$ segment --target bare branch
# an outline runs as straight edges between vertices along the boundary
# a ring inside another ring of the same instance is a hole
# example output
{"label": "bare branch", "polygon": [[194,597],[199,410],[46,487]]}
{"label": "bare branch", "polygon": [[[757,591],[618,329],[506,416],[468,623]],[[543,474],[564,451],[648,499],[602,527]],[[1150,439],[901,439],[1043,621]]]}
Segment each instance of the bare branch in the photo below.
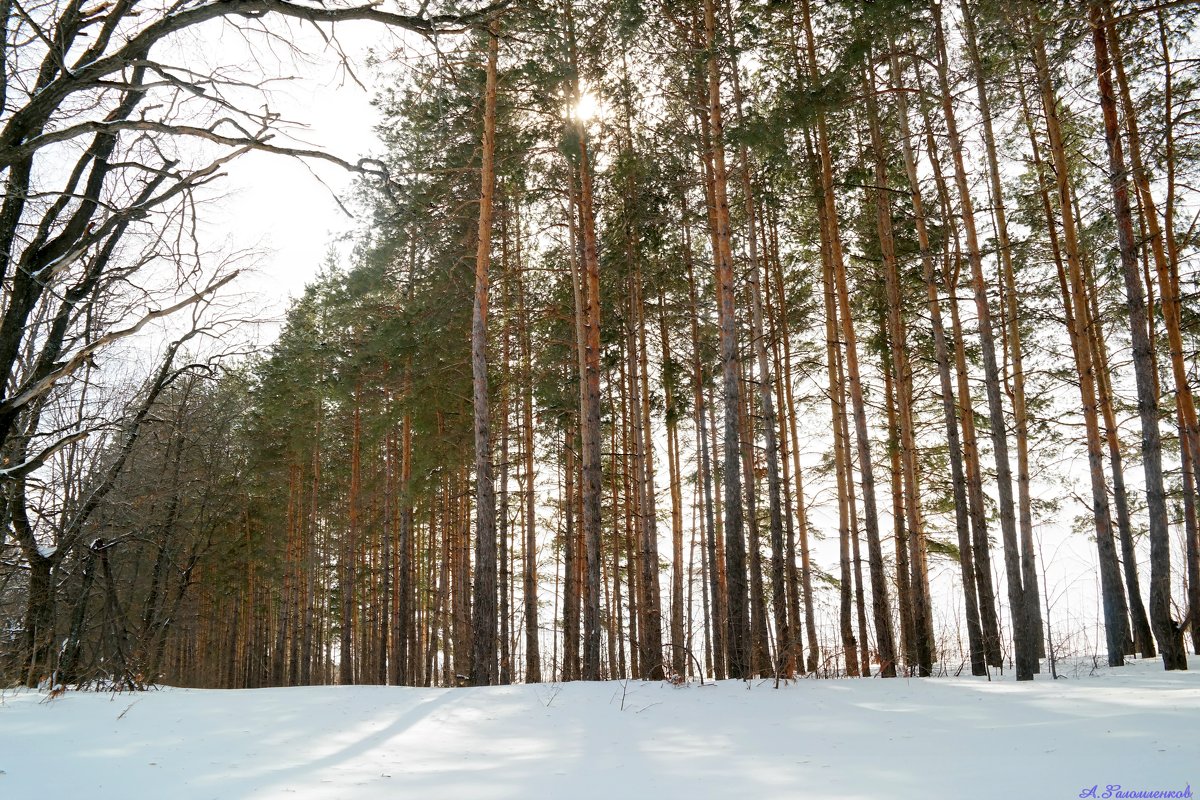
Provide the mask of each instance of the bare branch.
{"label": "bare branch", "polygon": [[97,351],[115,342],[137,333],[152,321],[166,317],[209,296],[238,276],[240,272],[236,271],[170,306],[148,312],[133,325],[107,333],[81,348],[70,358],[45,375],[0,404],[0,414],[10,413],[45,393],[56,383],[77,370]]}
{"label": "bare branch", "polygon": [[232,119],[219,120],[212,128],[172,124],[143,119],[110,121],[94,120],[84,122],[30,139],[19,147],[0,153],[0,168],[22,160],[45,146],[89,134],[103,133],[111,135],[124,130],[133,130],[173,136],[182,136],[203,139],[217,144],[300,158],[326,161],[349,171],[375,175],[387,179],[386,166],[378,159],[362,158],[352,162],[317,149],[296,148],[271,144],[274,134],[264,130],[255,135],[231,136],[219,133],[213,129],[223,121],[240,129]]}
{"label": "bare branch", "polygon": [[49,458],[62,449],[69,445],[84,439],[90,434],[86,431],[80,431],[57,440],[20,464],[11,467],[7,466],[0,468],[0,482],[22,479],[41,468]]}

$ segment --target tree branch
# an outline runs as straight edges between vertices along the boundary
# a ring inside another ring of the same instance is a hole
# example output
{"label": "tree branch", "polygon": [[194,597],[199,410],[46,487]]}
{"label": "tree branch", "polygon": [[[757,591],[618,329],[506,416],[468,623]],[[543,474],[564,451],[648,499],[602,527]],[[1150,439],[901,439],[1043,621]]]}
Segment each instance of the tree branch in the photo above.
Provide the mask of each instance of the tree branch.
{"label": "tree branch", "polygon": [[168,307],[148,312],[132,326],[107,333],[81,348],[66,361],[60,364],[47,374],[19,391],[12,397],[0,404],[0,414],[9,414],[47,391],[58,381],[71,374],[84,364],[91,355],[106,346],[137,333],[152,321],[168,316],[210,295],[237,277],[240,272],[236,271]]}

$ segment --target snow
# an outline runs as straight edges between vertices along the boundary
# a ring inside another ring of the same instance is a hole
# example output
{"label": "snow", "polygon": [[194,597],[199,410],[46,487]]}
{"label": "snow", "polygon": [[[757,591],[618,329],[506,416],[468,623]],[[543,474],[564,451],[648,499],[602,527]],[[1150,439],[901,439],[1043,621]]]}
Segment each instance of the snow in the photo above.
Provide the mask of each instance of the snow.
{"label": "snow", "polygon": [[1075,677],[1026,683],[967,678],[876,680],[803,680],[775,689],[771,680],[683,686],[638,682],[578,683],[467,689],[372,687],[282,688],[232,691],[169,689],[136,694],[70,693],[51,700],[36,692],[8,692],[0,703],[0,797],[123,798],[607,798],[804,798],[836,800],[867,798],[1078,798],[1096,786],[1095,797],[1134,791],[1200,791],[1200,674],[1162,672],[1159,662],[1145,661],[1112,671],[1079,667]]}

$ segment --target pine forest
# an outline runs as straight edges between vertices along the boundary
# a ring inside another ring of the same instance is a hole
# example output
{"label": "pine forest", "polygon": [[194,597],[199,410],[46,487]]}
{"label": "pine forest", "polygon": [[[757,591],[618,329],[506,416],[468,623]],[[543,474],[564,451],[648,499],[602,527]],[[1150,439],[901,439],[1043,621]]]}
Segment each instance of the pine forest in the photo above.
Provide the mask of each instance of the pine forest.
{"label": "pine forest", "polygon": [[[578,681],[980,676],[1049,680],[1080,658],[1114,669],[1137,657],[1177,672],[1200,647],[1200,45],[1200,4],[1157,0],[513,0],[386,5],[292,0],[1,0],[0,173],[0,523],[0,683],[7,686],[240,688],[365,684],[443,687]],[[320,165],[347,175],[340,201],[356,221],[353,237],[309,258],[313,278],[280,318],[264,322],[239,287],[255,258],[222,251],[208,221],[224,178],[251,157]],[[377,153],[352,156],[292,139],[270,102],[278,76],[198,50],[215,30],[299,53],[289,34],[354,24],[391,28],[396,38],[369,63]]]}

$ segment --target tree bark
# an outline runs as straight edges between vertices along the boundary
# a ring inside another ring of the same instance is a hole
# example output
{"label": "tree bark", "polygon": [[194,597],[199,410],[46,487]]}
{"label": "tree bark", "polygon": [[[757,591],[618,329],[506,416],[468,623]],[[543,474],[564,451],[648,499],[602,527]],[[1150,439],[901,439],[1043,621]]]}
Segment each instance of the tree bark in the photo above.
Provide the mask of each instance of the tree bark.
{"label": "tree bark", "polygon": [[1123,665],[1125,647],[1124,634],[1128,613],[1121,584],[1112,529],[1099,428],[1094,356],[1087,328],[1091,317],[1087,302],[1087,287],[1084,278],[1075,223],[1065,148],[1058,119],[1057,102],[1047,61],[1042,34],[1037,22],[1032,22],[1031,43],[1055,176],[1067,269],[1067,280],[1063,284],[1064,309],[1070,315],[1067,320],[1076,359],[1086,433],[1089,468],[1092,488],[1092,509],[1096,530],[1109,666]]}
{"label": "tree bark", "polygon": [[[779,673],[781,666],[789,662],[793,645],[789,624],[784,565],[785,560],[782,501],[777,422],[774,401],[774,382],[764,329],[763,294],[761,283],[762,266],[758,244],[758,218],[754,198],[753,175],[754,167],[747,147],[742,143],[739,150],[747,230],[746,239],[750,259],[748,277],[751,306],[751,332],[757,360],[759,393],[766,452],[771,558],[772,606],[778,649],[773,673]],[[743,100],[737,62],[735,58],[732,68],[735,107],[739,122],[743,120],[742,106]]]}
{"label": "tree bark", "polygon": [[[845,352],[845,367],[853,410],[871,580],[873,616],[882,677],[896,677],[896,656],[891,612],[879,532],[873,468],[867,427],[865,403],[859,371],[856,335],[852,318],[848,284],[838,225],[832,159],[824,115],[818,112],[816,125],[820,172],[821,194],[825,208],[825,229],[827,233],[828,247],[839,308],[839,319]],[[803,0],[801,5],[807,45],[809,76],[815,83],[819,81],[815,46],[808,0]]]}
{"label": "tree bark", "polygon": [[1045,657],[1042,638],[1037,633],[1043,626],[1035,560],[1030,479],[1028,418],[1025,386],[1024,354],[1021,336],[1021,315],[1007,222],[1007,214],[992,122],[993,117],[978,47],[973,13],[968,0],[961,0],[965,39],[974,74],[987,161],[996,231],[996,237],[1007,318],[1004,322],[1011,362],[1013,420],[1017,454],[1018,511],[1021,542],[1021,567],[1028,614],[1038,645],[1038,656]]}
{"label": "tree bark", "polygon": [[993,326],[968,180],[963,160],[963,148],[958,132],[949,85],[946,48],[939,3],[932,3],[937,54],[937,77],[960,201],[977,312],[991,427],[991,436],[996,464],[1001,528],[1004,546],[1009,598],[1013,624],[1017,680],[1031,680],[1037,670],[1038,635],[1028,605],[1022,569],[1022,557],[1016,525],[1007,432],[1001,392],[1000,374],[996,358]]}
{"label": "tree bark", "polygon": [[[1102,4],[1094,0],[1089,5],[1089,17],[1092,27],[1097,76],[1109,163],[1109,180],[1112,190],[1120,256],[1126,292],[1142,440],[1141,444],[1151,547],[1150,621],[1167,669],[1187,669],[1182,632],[1170,615],[1170,543],[1161,458],[1161,446],[1151,344],[1148,336],[1147,313],[1138,263],[1129,196],[1129,182],[1118,125],[1117,104],[1112,79],[1112,69]],[[1135,569],[1131,570],[1132,541],[1127,546],[1123,535],[1122,540],[1130,601],[1140,609],[1141,601]],[[1153,646],[1143,640],[1143,654],[1150,655]],[[1189,575],[1193,596],[1196,592],[1196,575]]]}
{"label": "tree bark", "polygon": [[[784,291],[782,267],[777,257],[774,261],[775,294],[779,303],[779,321],[782,368],[776,371],[786,399],[786,420],[791,443],[790,450],[795,488],[796,527],[800,560],[800,584],[803,592],[805,632],[808,638],[808,654],[805,666],[809,673],[816,672],[819,662],[820,652],[816,629],[812,582],[812,572],[808,533],[808,519],[800,457],[800,443],[797,428],[797,419],[792,381],[792,357]],[[801,659],[799,625],[799,591],[793,605],[792,625],[795,630],[796,658]],[[788,580],[794,582],[795,562],[790,556],[788,566],[793,575]],[[787,441],[786,437],[781,432],[781,441]]]}
{"label": "tree bark", "polygon": [[750,678],[751,642],[750,610],[748,604],[747,573],[741,478],[741,453],[739,437],[741,425],[740,360],[738,351],[733,264],[730,242],[730,225],[718,62],[715,0],[704,0],[705,47],[708,52],[708,123],[711,141],[712,178],[716,251],[715,256],[717,299],[724,402],[724,432],[723,451],[725,562],[728,593],[727,665],[730,678]]}
{"label": "tree bark", "polygon": [[873,71],[868,69],[864,84],[869,132],[874,159],[874,203],[876,211],[876,227],[883,263],[887,302],[886,327],[890,345],[891,365],[897,398],[900,454],[903,473],[913,612],[914,640],[919,675],[925,677],[931,673],[935,654],[932,626],[932,611],[918,481],[916,441],[914,432],[911,370],[906,352],[907,337],[902,308],[900,278],[896,256],[890,202],[886,158],[875,95],[876,89]]}
{"label": "tree bark", "polygon": [[676,366],[672,356],[667,319],[665,298],[659,293],[659,322],[663,364],[660,377],[665,399],[665,417],[667,434],[669,487],[671,500],[672,568],[670,633],[670,653],[672,674],[682,677],[689,666],[687,657],[690,652],[685,643],[685,627],[683,543],[683,515],[679,453],[680,449],[678,427],[679,411],[675,397],[674,377]]}
{"label": "tree bark", "polygon": [[[988,674],[982,624],[979,608],[964,470],[947,345],[924,206],[912,144],[907,102],[903,90],[896,93],[901,130],[902,153],[911,197],[920,254],[941,391],[943,419],[945,428],[955,510],[955,520],[966,615],[969,654],[973,676]],[[894,47],[889,57],[894,88],[902,89],[902,73]]]}
{"label": "tree bark", "polygon": [[487,685],[497,682],[497,552],[495,494],[492,464],[487,352],[487,321],[495,168],[494,164],[497,86],[498,24],[494,21],[488,28],[481,169],[481,186],[475,271],[475,288],[471,342],[473,390],[476,490],[476,518],[473,635],[470,679],[473,685]]}
{"label": "tree bark", "polygon": [[697,440],[697,455],[703,510],[703,521],[707,551],[708,575],[712,608],[712,626],[709,637],[712,641],[714,677],[719,680],[725,679],[727,615],[724,595],[721,590],[720,571],[718,563],[718,538],[714,520],[712,471],[709,458],[705,381],[700,349],[699,320],[699,303],[692,262],[686,198],[683,207],[685,255],[687,269],[690,307],[689,315],[692,344],[693,398]]}

